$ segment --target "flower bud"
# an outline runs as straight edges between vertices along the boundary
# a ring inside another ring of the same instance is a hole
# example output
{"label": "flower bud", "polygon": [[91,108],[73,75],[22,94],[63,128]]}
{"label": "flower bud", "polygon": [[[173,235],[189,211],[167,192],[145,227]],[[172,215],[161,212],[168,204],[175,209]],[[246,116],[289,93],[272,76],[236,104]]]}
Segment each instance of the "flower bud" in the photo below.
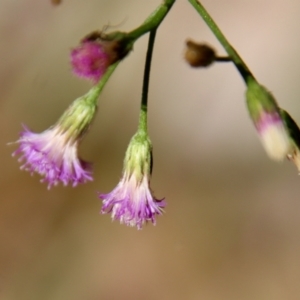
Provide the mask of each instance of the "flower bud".
{"label": "flower bud", "polygon": [[215,50],[213,49],[209,46],[205,44],[198,44],[191,40],[186,41],[185,59],[190,66],[195,67],[206,67],[213,63],[215,61],[216,57]]}
{"label": "flower bud", "polygon": [[114,39],[109,39],[101,32],[96,31],[91,33],[81,40],[80,45],[72,49],[70,58],[72,67],[73,73],[79,77],[91,80],[95,83],[99,81],[110,65],[123,58],[129,51],[126,46],[122,34],[115,34]]}
{"label": "flower bud", "polygon": [[246,94],[247,104],[250,116],[251,117],[259,135],[262,143],[269,157],[275,160],[283,160],[288,154],[290,152],[291,146],[288,133],[285,127],[284,122],[281,116],[279,108],[272,94],[266,90],[266,88],[262,86],[254,80],[251,80],[248,84]]}

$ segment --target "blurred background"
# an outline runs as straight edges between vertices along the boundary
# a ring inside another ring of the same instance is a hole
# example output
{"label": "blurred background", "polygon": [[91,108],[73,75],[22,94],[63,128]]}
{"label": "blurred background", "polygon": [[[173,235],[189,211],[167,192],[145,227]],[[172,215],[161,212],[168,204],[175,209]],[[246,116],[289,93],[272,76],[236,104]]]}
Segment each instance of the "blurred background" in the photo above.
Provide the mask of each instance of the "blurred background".
{"label": "blurred background", "polygon": [[[149,129],[154,148],[154,171],[151,184],[156,196],[167,200],[166,214],[158,217],[156,227],[150,224],[140,231],[111,221],[110,215],[99,215],[101,202],[97,197],[97,191],[106,193],[113,189],[121,175],[123,157],[130,138],[135,132],[138,118],[147,35],[137,41],[133,51],[120,65],[100,96],[98,114],[91,130],[81,146],[80,153],[83,158],[94,163],[94,181],[76,188],[59,186],[48,191],[38,176],[19,170],[20,164],[10,155],[17,147],[6,143],[16,141],[24,123],[35,132],[41,132],[53,124],[72,101],[89,90],[90,84],[74,77],[70,71],[69,52],[85,34],[108,25],[119,25],[118,30],[128,31],[138,26],[159,4],[161,0],[64,0],[60,6],[51,5],[50,0],[0,0],[0,91],[1,170],[0,177],[0,300],[92,300],[121,299],[166,300],[170,299],[207,300],[300,299],[300,180],[295,167],[290,162],[275,163],[266,156],[246,111],[244,99],[245,85],[232,64],[217,64],[207,69],[197,70],[188,67],[183,60],[184,43],[187,38],[208,42],[223,56],[224,51],[212,34],[187,1],[178,0],[158,31],[153,62],[149,99]],[[299,95],[300,59],[299,22],[300,2],[292,0],[208,0],[203,3],[261,83],[274,93],[280,105],[289,111],[296,120],[300,121]]]}

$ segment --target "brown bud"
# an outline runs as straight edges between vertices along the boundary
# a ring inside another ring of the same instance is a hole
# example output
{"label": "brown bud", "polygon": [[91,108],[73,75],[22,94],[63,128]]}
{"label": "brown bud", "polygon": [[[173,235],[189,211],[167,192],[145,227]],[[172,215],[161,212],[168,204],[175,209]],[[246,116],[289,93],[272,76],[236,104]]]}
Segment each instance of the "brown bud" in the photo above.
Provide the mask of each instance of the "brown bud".
{"label": "brown bud", "polygon": [[215,50],[213,49],[209,46],[205,44],[198,44],[190,40],[189,39],[186,43],[185,59],[190,66],[195,67],[206,67],[213,63],[216,59]]}
{"label": "brown bud", "polygon": [[51,0],[51,2],[53,5],[57,5],[61,4],[62,0]]}

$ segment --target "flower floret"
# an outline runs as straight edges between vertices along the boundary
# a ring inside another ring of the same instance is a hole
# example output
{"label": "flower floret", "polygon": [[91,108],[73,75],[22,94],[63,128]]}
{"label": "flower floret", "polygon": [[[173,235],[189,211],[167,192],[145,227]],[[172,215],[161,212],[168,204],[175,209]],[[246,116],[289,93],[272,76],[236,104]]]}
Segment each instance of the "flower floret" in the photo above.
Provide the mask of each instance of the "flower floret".
{"label": "flower floret", "polygon": [[163,209],[166,205],[164,199],[159,200],[154,197],[150,189],[147,176],[144,176],[141,182],[139,182],[134,174],[129,177],[125,176],[111,193],[105,194],[100,194],[99,196],[103,201],[102,213],[112,213],[112,219],[117,220],[129,226],[135,226],[139,229],[150,220],[155,226],[156,222],[155,216],[163,213]]}
{"label": "flower floret", "polygon": [[77,140],[69,139],[67,138],[66,134],[59,131],[58,127],[51,128],[39,134],[31,132],[28,128],[24,127],[24,131],[22,132],[18,141],[19,147],[12,155],[21,155],[18,161],[25,161],[21,168],[32,173],[36,172],[45,178],[41,180],[48,182],[48,188],[61,182],[65,185],[72,183],[73,187],[79,183],[83,183],[92,179],[90,164],[77,157],[78,145]]}

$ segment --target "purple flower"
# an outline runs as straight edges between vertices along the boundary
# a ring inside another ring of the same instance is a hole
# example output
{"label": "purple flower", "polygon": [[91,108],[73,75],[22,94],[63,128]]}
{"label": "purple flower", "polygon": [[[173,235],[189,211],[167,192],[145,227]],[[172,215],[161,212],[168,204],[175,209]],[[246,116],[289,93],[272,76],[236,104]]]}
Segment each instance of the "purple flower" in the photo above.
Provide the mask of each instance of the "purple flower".
{"label": "purple flower", "polygon": [[153,195],[150,189],[148,179],[146,176],[140,182],[133,173],[131,176],[124,175],[124,176],[114,190],[107,194],[100,194],[99,196],[103,201],[102,213],[112,213],[112,219],[120,220],[120,222],[132,227],[136,225],[138,229],[141,229],[144,223],[150,221],[155,225],[156,223],[155,216],[162,213],[165,206],[165,201],[156,199]]}
{"label": "purple flower", "polygon": [[84,41],[76,48],[72,49],[71,54],[71,62],[74,74],[80,77],[88,79],[94,82],[98,82],[110,64],[110,59],[109,55],[106,51],[105,47],[100,43],[96,41]]}
{"label": "purple flower", "polygon": [[21,168],[32,173],[36,172],[43,176],[42,182],[47,180],[48,184],[48,188],[61,182],[65,185],[72,183],[73,187],[79,183],[83,183],[92,179],[90,164],[80,159],[77,154],[78,148],[78,140],[68,139],[68,136],[57,127],[52,128],[40,133],[34,133],[24,126],[24,131],[21,133],[20,138],[17,142],[21,145],[19,147],[12,155],[21,155],[18,161],[25,161]]}
{"label": "purple flower", "polygon": [[166,204],[164,200],[165,199],[159,200],[154,197],[150,188],[151,154],[152,147],[148,136],[137,133],[132,139],[127,150],[124,163],[124,171],[122,179],[113,191],[107,194],[99,194],[99,198],[103,199],[103,204],[101,213],[112,213],[112,220],[116,219],[129,226],[135,226],[140,230],[145,222],[151,221],[155,226],[156,222],[155,217],[163,213],[163,209]]}
{"label": "purple flower", "polygon": [[96,112],[96,108],[99,91],[95,86],[85,95],[75,100],[64,113],[55,125],[41,133],[37,133],[31,132],[26,126],[21,134],[18,141],[19,147],[12,155],[20,155],[19,161],[25,161],[21,168],[33,173],[35,172],[44,177],[42,180],[48,182],[48,188],[61,182],[65,185],[71,184],[75,186],[79,183],[84,183],[93,179],[91,172],[91,165],[78,157],[78,147],[79,143],[88,130]]}

